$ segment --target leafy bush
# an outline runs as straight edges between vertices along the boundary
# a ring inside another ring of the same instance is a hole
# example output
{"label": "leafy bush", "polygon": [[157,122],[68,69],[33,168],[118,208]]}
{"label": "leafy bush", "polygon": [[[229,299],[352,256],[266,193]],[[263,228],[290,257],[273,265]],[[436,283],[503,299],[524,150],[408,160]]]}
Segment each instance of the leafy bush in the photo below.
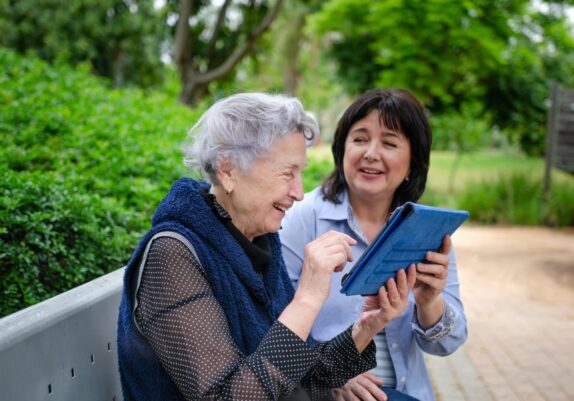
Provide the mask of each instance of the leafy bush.
{"label": "leafy bush", "polygon": [[303,173],[303,184],[305,192],[308,192],[321,185],[323,181],[329,174],[332,170],[334,166],[330,153],[327,158],[321,155],[316,155],[311,151],[308,156],[308,164]]}
{"label": "leafy bush", "polygon": [[0,47],[0,183],[2,190],[0,209],[0,316],[44,299],[122,266],[127,261],[139,235],[148,228],[152,212],[175,179],[186,174],[182,163],[181,144],[188,129],[200,113],[177,104],[174,99],[140,90],[111,90],[107,81],[95,78],[86,71],[65,66],[52,66],[33,58],[25,58]]}
{"label": "leafy bush", "polygon": [[557,226],[568,226],[574,223],[574,186],[567,182],[555,183],[550,200],[546,206],[543,197],[543,187],[542,180],[531,177],[524,173],[515,173],[509,175],[501,176],[495,181],[490,180],[477,183],[470,183],[457,203],[459,208],[470,210],[472,220],[484,223],[532,225],[541,225],[548,223]]}
{"label": "leafy bush", "polygon": [[125,263],[126,253],[138,240],[132,229],[141,225],[129,211],[121,207],[111,198],[103,198],[97,194],[79,193],[60,176],[51,172],[19,173],[5,169],[0,171],[0,184],[4,189],[0,199],[0,273],[0,288],[3,296],[0,305],[0,315],[4,315],[62,292],[66,288],[76,286],[121,266]]}

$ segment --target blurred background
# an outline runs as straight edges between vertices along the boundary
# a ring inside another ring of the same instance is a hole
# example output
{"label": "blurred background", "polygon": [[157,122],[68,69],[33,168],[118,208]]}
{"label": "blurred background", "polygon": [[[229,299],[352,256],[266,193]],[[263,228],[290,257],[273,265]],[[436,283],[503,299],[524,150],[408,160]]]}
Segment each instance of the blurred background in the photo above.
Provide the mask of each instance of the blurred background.
{"label": "blurred background", "polygon": [[[151,214],[175,178],[190,174],[183,168],[181,146],[188,129],[207,107],[218,99],[237,92],[264,91],[296,95],[321,123],[321,142],[311,150],[304,180],[306,191],[316,186],[333,166],[329,146],[337,119],[357,94],[374,87],[402,87],[413,91],[426,106],[433,128],[433,149],[429,181],[422,203],[470,210],[473,225],[546,227],[544,233],[570,233],[574,223],[574,177],[571,171],[550,168],[551,188],[544,190],[545,157],[552,83],[564,89],[574,87],[574,1],[502,0],[451,1],[433,0],[0,0],[0,287],[0,318],[125,265],[140,235],[148,228]],[[571,235],[564,243],[574,249]]]}
{"label": "blurred background", "polygon": [[[451,358],[428,359],[438,398],[442,400],[574,400],[572,348],[567,339],[574,327],[574,168],[554,168],[544,160],[550,155],[553,87],[564,93],[574,87],[574,1],[495,0],[0,0],[0,318],[124,266],[141,234],[148,229],[153,210],[176,178],[191,174],[183,168],[181,146],[191,125],[216,100],[237,92],[260,91],[297,95],[321,124],[321,142],[310,150],[303,182],[307,191],[318,185],[332,167],[330,143],[338,117],[358,94],[373,87],[404,87],[415,93],[426,107],[433,129],[433,148],[428,185],[421,203],[470,210],[472,220],[455,235],[463,297],[469,319],[470,341]],[[566,116],[559,128],[570,133],[569,140],[556,146],[572,152],[574,119]],[[566,99],[563,110],[574,111],[574,96]]]}

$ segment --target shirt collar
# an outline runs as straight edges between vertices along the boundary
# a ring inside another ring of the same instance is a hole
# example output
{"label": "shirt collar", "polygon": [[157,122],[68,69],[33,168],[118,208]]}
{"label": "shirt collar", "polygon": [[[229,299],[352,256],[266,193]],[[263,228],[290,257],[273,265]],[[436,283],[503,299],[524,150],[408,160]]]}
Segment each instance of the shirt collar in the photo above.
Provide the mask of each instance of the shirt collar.
{"label": "shirt collar", "polygon": [[342,202],[335,204],[334,202],[328,201],[323,202],[323,206],[318,213],[318,219],[322,220],[337,221],[346,221],[350,229],[355,233],[356,237],[360,239],[367,244],[368,243],[359,225],[356,223],[350,203],[347,190],[345,189],[338,194],[338,199]]}
{"label": "shirt collar", "polygon": [[342,192],[338,194],[338,198],[341,202],[336,204],[336,203],[329,201],[324,202],[322,207],[318,214],[318,218],[324,220],[348,220],[351,215],[352,217],[352,210],[349,202],[347,190],[343,190]]}

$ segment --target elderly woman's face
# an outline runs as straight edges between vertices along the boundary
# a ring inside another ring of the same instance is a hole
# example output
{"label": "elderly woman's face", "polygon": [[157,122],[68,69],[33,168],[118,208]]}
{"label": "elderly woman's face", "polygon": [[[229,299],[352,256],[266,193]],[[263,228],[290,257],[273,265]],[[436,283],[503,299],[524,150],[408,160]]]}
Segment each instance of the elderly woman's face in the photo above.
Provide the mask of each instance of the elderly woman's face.
{"label": "elderly woman's face", "polygon": [[235,167],[230,174],[234,187],[229,195],[229,202],[225,205],[232,218],[234,225],[250,240],[261,235],[279,230],[285,213],[293,204],[297,200],[301,200],[303,196],[302,171],[306,163],[306,142],[304,136],[299,133],[293,133],[277,139],[272,143],[268,154],[255,160],[247,173]]}

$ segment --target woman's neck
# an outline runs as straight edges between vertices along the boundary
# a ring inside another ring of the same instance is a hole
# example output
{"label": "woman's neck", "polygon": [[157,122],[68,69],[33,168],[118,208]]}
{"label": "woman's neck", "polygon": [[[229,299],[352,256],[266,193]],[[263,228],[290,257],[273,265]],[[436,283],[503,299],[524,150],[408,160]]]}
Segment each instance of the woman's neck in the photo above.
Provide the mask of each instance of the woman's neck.
{"label": "woman's neck", "polygon": [[231,218],[231,222],[249,241],[253,241],[255,236],[249,234],[244,225],[241,224],[242,220],[238,217],[231,201],[230,194],[226,194],[224,189],[220,186],[216,185],[212,185],[209,192],[215,196],[217,203],[222,206]]}
{"label": "woman's neck", "polygon": [[360,227],[368,242],[371,243],[378,233],[385,225],[389,216],[392,199],[366,199],[356,196],[349,192],[349,201],[351,205],[354,217]]}

